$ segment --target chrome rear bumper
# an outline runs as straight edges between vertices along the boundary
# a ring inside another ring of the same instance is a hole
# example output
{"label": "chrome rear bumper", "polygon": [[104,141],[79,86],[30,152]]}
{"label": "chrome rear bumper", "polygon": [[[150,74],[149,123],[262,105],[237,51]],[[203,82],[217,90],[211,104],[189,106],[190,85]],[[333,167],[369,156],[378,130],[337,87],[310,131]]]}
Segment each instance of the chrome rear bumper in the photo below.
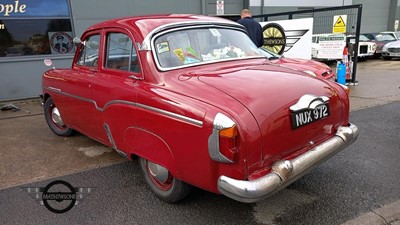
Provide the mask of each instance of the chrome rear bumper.
{"label": "chrome rear bumper", "polygon": [[359,131],[356,125],[351,124],[348,126],[340,126],[335,136],[317,146],[303,154],[291,160],[279,161],[272,166],[271,172],[262,177],[252,181],[244,180],[237,180],[224,176],[220,176],[217,183],[219,192],[237,201],[249,203],[258,201],[271,195],[287,186],[298,179],[309,171],[352,143],[358,138]]}

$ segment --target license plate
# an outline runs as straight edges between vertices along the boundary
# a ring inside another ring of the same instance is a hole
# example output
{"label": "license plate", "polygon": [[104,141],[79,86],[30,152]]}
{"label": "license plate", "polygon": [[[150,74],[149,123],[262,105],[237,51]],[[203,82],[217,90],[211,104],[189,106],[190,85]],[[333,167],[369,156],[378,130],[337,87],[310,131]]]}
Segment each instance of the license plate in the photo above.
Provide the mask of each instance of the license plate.
{"label": "license plate", "polygon": [[400,53],[390,53],[390,56],[400,56]]}
{"label": "license plate", "polygon": [[305,109],[300,111],[292,112],[291,116],[292,124],[292,129],[296,129],[309,124],[327,117],[330,115],[329,104],[330,103],[325,103],[317,106],[313,109]]}

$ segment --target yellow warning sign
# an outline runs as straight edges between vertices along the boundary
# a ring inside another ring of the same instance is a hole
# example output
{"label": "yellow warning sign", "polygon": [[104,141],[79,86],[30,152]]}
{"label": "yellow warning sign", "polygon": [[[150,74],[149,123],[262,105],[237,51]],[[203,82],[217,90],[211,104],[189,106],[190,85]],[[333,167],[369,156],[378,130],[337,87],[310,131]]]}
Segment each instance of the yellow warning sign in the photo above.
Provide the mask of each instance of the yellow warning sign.
{"label": "yellow warning sign", "polygon": [[346,27],[347,19],[347,15],[336,15],[338,16],[334,16],[333,25],[333,33],[346,33]]}

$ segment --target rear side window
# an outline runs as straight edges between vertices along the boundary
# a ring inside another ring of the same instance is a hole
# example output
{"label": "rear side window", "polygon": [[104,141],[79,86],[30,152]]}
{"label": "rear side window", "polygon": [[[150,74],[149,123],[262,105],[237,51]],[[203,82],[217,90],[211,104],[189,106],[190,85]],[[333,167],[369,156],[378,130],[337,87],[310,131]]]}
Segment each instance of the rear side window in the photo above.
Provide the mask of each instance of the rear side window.
{"label": "rear side window", "polygon": [[90,36],[89,37],[85,39],[84,43],[85,43],[80,50],[78,59],[76,63],[78,65],[93,67],[97,67],[98,65],[99,50],[100,42],[100,36],[101,35],[98,34]]}
{"label": "rear side window", "polygon": [[104,67],[106,68],[134,72],[140,72],[140,67],[138,63],[137,55],[134,47],[133,42],[130,37],[122,33],[109,33],[107,36],[107,44],[105,64]]}

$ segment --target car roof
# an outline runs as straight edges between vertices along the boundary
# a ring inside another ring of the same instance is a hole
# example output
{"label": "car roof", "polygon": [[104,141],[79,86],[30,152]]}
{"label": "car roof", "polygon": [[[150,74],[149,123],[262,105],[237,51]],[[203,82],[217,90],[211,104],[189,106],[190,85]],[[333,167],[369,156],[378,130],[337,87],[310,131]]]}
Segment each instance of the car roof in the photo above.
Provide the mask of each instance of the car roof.
{"label": "car roof", "polygon": [[157,15],[151,15],[135,16],[118,18],[109,20],[95,24],[89,27],[86,31],[88,31],[110,27],[119,27],[136,30],[142,40],[137,41],[143,41],[147,35],[148,35],[164,28],[182,27],[186,25],[207,24],[219,24],[229,26],[234,26],[238,27],[243,28],[241,25],[233,21],[217,17],[206,16],[202,15],[186,14],[161,14]]}

